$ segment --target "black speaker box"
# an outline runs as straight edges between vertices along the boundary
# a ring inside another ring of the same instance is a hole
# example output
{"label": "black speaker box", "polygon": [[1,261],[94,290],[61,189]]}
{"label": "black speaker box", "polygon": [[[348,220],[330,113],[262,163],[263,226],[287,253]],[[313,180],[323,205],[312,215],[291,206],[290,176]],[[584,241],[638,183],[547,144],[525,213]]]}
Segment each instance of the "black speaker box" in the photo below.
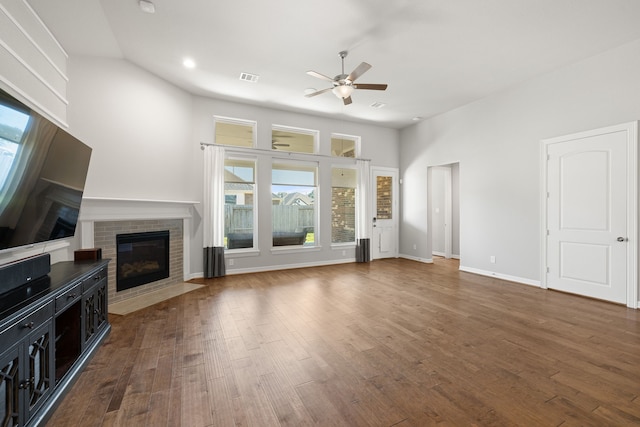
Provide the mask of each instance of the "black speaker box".
{"label": "black speaker box", "polygon": [[48,253],[41,254],[8,263],[0,266],[0,294],[3,294],[25,284],[49,274],[51,268],[50,257]]}

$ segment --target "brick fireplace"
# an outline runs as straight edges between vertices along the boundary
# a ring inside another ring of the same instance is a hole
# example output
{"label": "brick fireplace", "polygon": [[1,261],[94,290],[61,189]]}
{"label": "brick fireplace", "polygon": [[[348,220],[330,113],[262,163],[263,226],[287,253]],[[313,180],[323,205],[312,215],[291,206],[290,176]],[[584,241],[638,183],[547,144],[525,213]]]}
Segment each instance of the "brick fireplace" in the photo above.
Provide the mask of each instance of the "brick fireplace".
{"label": "brick fireplace", "polygon": [[[109,271],[109,303],[119,302],[135,296],[154,291],[188,280],[190,233],[191,212],[195,202],[176,202],[86,198],[82,202],[79,222],[82,248],[102,248],[103,258],[110,258]],[[116,289],[117,248],[116,235],[123,234],[164,231],[169,230],[169,277],[120,291]]]}

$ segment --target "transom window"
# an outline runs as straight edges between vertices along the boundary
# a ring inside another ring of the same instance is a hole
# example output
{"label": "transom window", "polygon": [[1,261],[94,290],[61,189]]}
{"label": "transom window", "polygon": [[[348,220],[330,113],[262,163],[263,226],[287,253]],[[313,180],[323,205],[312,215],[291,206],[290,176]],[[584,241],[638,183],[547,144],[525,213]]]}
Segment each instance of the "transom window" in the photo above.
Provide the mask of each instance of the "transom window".
{"label": "transom window", "polygon": [[341,157],[354,158],[358,156],[360,137],[354,136],[345,135],[337,134],[332,134],[331,141],[331,155],[335,157]]}
{"label": "transom window", "polygon": [[273,126],[272,131],[272,136],[271,147],[273,150],[299,153],[306,153],[311,154],[317,152],[318,131],[280,126]]}
{"label": "transom window", "polygon": [[216,144],[241,147],[252,148],[256,146],[255,142],[256,128],[256,122],[250,121],[216,116],[214,117],[215,139]]}

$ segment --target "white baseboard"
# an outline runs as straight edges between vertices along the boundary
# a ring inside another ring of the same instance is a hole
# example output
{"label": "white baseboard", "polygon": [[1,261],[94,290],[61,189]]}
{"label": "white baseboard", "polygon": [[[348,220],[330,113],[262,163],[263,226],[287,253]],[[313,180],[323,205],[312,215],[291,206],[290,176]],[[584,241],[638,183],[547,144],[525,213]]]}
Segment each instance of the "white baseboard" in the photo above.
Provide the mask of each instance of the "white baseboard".
{"label": "white baseboard", "polygon": [[[433,251],[432,254],[437,256],[444,257],[442,258],[446,257],[446,254],[443,252]],[[452,253],[451,258],[460,260],[460,255],[458,254],[453,254]]]}
{"label": "white baseboard", "polygon": [[433,259],[431,258],[422,258],[404,254],[399,254],[399,257],[419,262],[426,263],[433,263]]}
{"label": "white baseboard", "polygon": [[184,280],[185,282],[193,279],[203,278],[204,276],[203,272],[199,272],[195,273],[191,273],[187,275],[184,276]]}
{"label": "white baseboard", "polygon": [[537,287],[540,287],[540,281],[513,276],[479,269],[470,267],[463,266],[461,265],[458,270],[462,271],[467,272],[484,276],[493,277],[503,280],[524,284]]}
{"label": "white baseboard", "polygon": [[[226,275],[233,275],[251,273],[263,272],[281,270],[301,268],[321,266],[352,263],[356,262],[355,258],[349,258],[351,259],[334,260],[319,262],[280,265],[273,265],[260,267],[246,268],[240,268],[232,269],[226,268]],[[199,278],[203,278],[204,276],[203,271],[198,273],[194,273],[190,275],[192,279]]]}

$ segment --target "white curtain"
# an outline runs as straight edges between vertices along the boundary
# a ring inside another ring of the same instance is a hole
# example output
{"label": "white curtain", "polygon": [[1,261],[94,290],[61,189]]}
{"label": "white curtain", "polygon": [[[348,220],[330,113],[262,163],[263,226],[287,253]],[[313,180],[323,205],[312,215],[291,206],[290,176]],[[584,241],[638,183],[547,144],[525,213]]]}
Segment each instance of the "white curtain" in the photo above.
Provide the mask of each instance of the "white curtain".
{"label": "white curtain", "polygon": [[225,276],[224,253],[224,167],[225,151],[223,147],[207,145],[204,148],[204,216],[203,221],[204,273],[205,277],[218,277]]}
{"label": "white curtain", "polygon": [[370,160],[356,160],[357,170],[356,207],[357,212],[356,231],[356,240],[357,244],[356,251],[356,260],[359,262],[368,262],[370,259],[370,233],[371,207],[371,195],[370,184],[371,180],[370,171]]}

